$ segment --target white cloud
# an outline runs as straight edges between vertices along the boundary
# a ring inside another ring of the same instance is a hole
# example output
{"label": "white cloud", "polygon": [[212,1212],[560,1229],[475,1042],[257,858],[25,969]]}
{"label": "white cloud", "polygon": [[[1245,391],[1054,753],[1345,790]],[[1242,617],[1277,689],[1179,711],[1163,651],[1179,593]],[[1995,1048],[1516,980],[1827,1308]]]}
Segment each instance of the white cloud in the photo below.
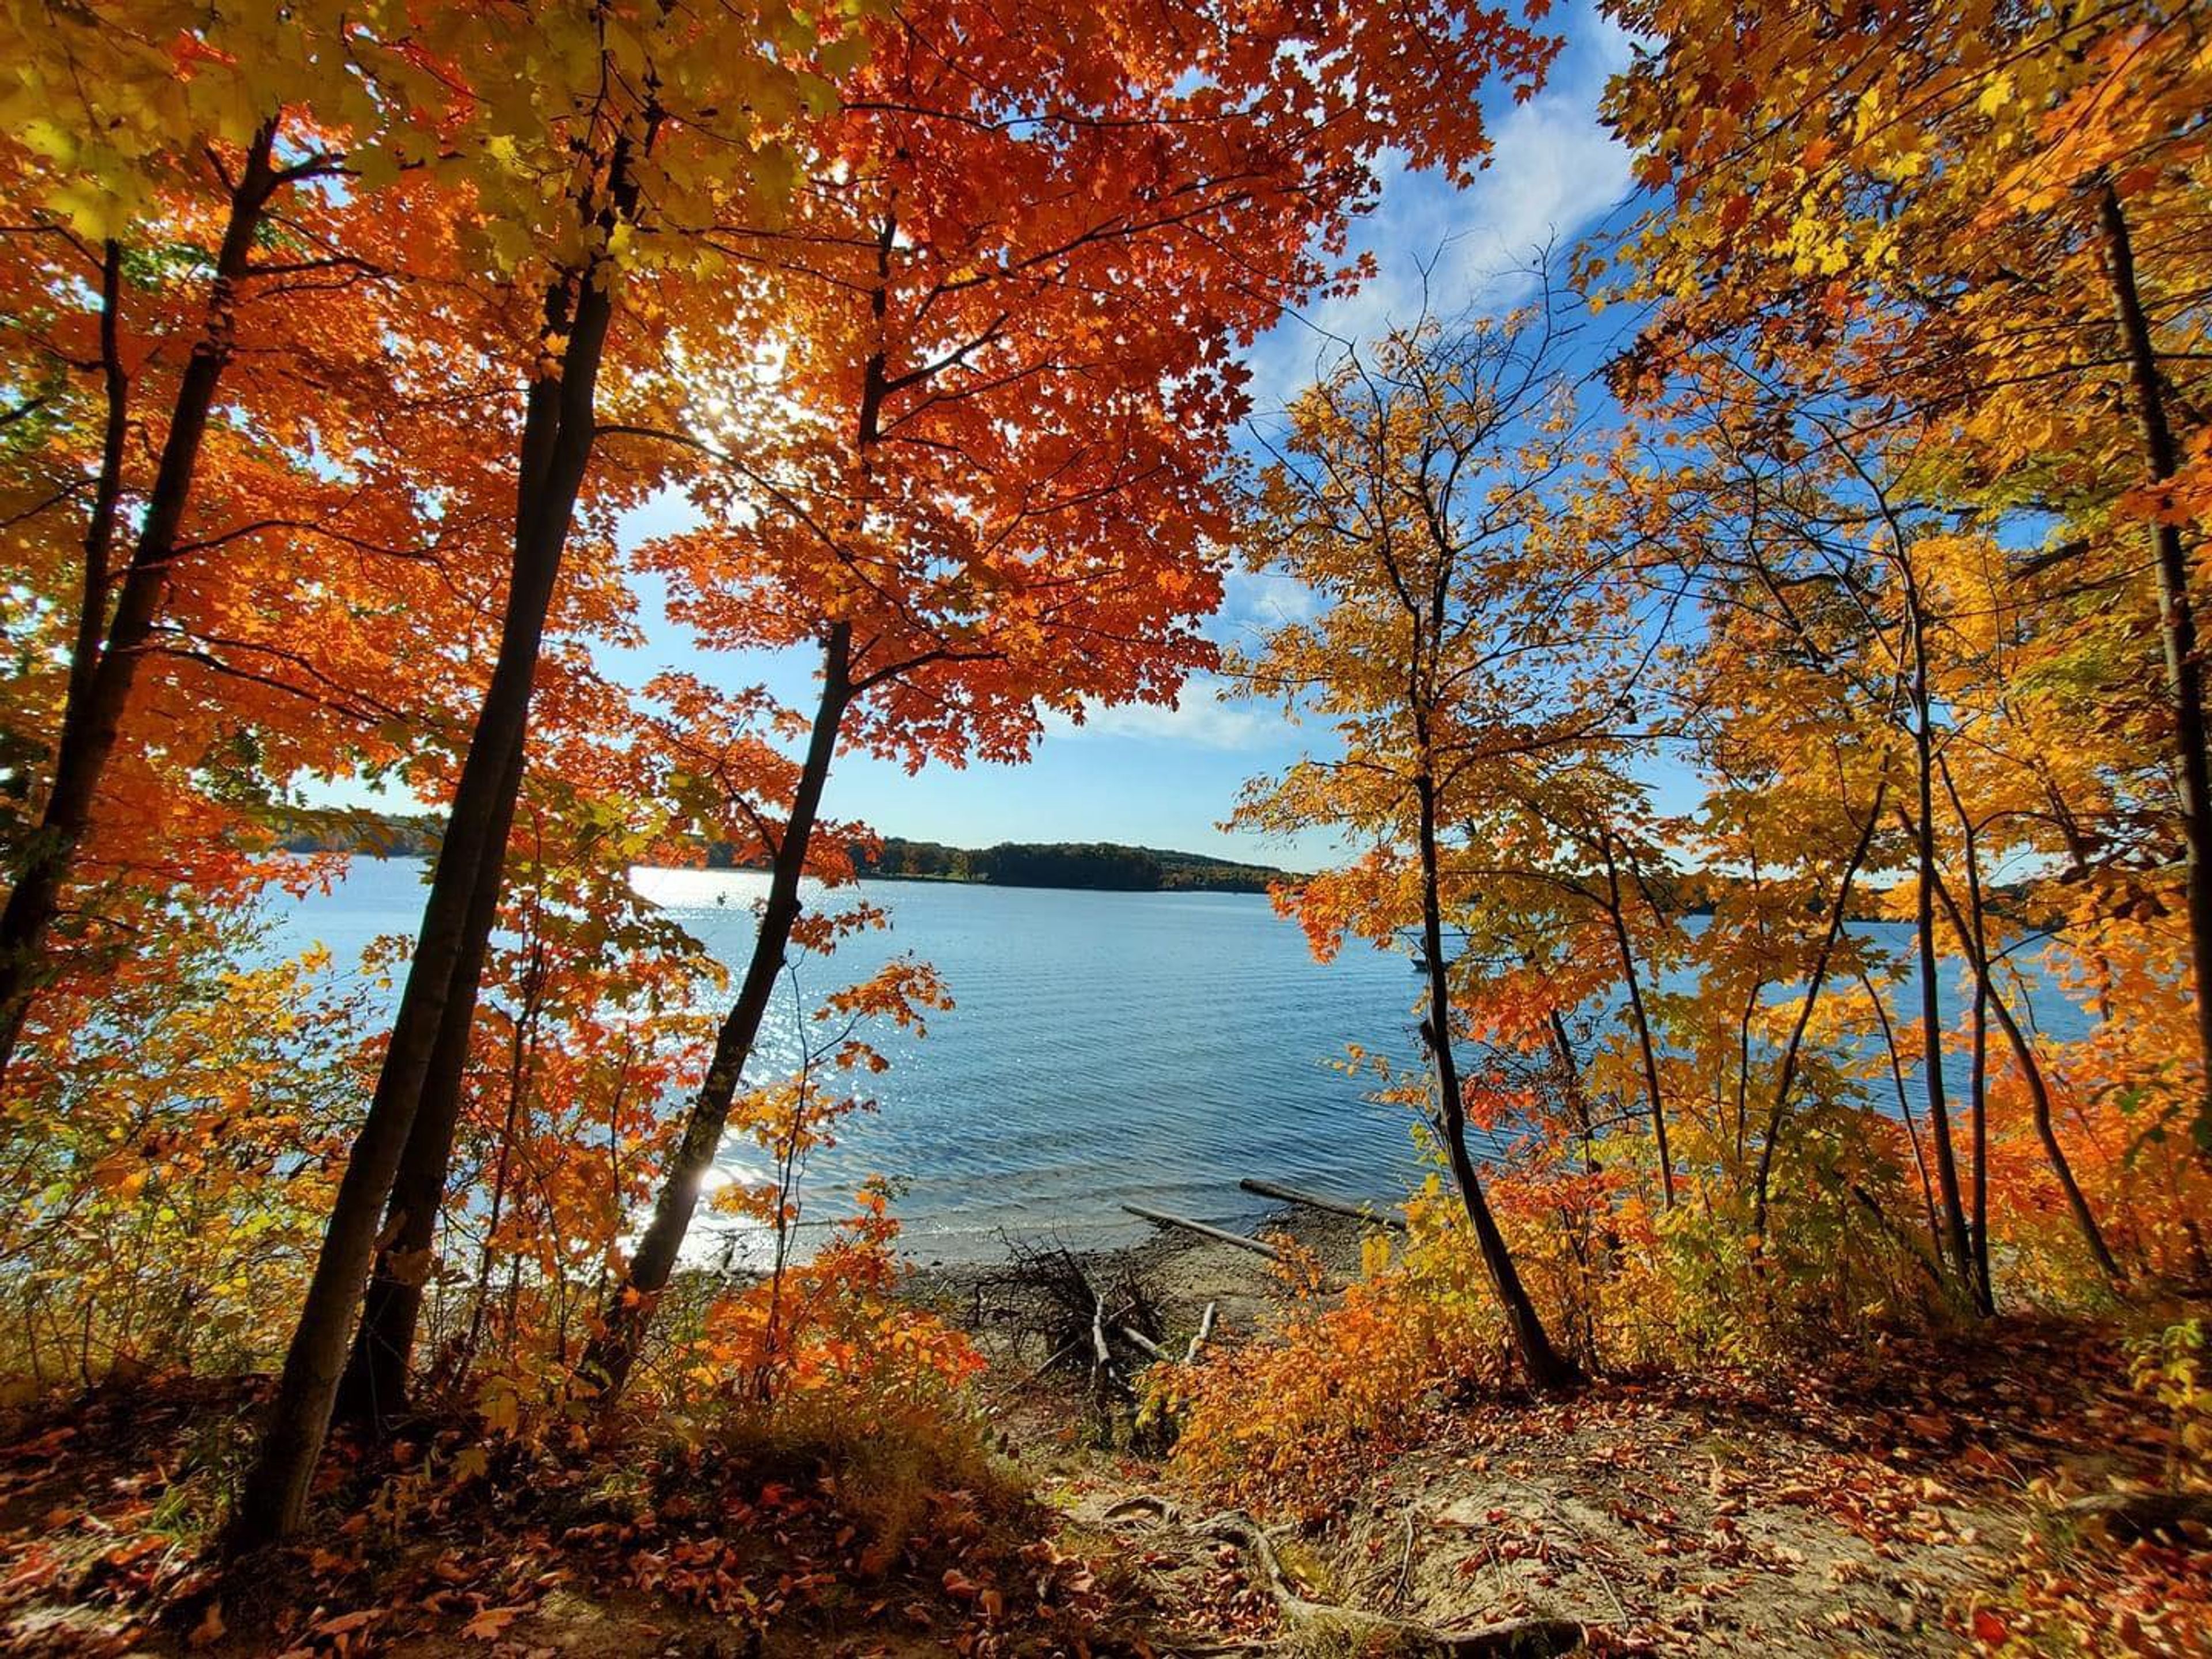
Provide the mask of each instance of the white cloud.
{"label": "white cloud", "polygon": [[1260,633],[1291,623],[1313,620],[1322,609],[1320,595],[1308,585],[1281,574],[1233,568],[1226,574],[1223,605],[1218,614],[1231,639],[1241,643],[1255,638]]}
{"label": "white cloud", "polygon": [[1089,704],[1081,725],[1065,716],[1048,715],[1045,721],[1048,738],[1113,738],[1219,750],[1244,751],[1276,745],[1292,739],[1291,728],[1273,710],[1235,701],[1230,685],[1215,677],[1203,676],[1189,680],[1175,704]]}
{"label": "white cloud", "polygon": [[1273,330],[1249,354],[1255,405],[1262,416],[1279,410],[1346,342],[1362,342],[1421,313],[1424,264],[1433,309],[1449,316],[1469,304],[1502,308],[1527,294],[1528,264],[1547,244],[1562,257],[1578,234],[1626,198],[1631,189],[1630,154],[1597,123],[1596,107],[1607,80],[1629,61],[1630,37],[1592,7],[1577,7],[1567,27],[1570,42],[1544,92],[1526,104],[1509,106],[1493,120],[1491,163],[1465,191],[1395,164],[1385,173],[1381,204],[1358,230],[1357,245],[1376,254],[1378,275],[1350,298],[1326,301]]}

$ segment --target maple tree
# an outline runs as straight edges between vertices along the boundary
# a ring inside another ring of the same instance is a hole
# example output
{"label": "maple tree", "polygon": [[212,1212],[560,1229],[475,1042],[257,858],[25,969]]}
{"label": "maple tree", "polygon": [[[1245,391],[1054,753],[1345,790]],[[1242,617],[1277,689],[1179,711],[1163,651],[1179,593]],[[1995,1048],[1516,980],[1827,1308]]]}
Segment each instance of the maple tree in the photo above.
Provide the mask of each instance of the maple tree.
{"label": "maple tree", "polygon": [[[731,289],[701,279],[722,266],[699,239],[726,211],[771,214],[788,186],[789,155],[775,130],[827,90],[803,55],[822,41],[787,13],[651,7],[614,19],[586,6],[509,19],[502,13],[445,12],[418,49],[467,62],[459,78],[475,96],[452,100],[453,135],[442,135],[437,161],[471,187],[482,220],[475,239],[489,256],[501,289],[534,309],[517,450],[513,547],[498,650],[454,787],[420,932],[371,1108],[349,1157],[258,1465],[244,1487],[233,1526],[240,1547],[285,1534],[297,1525],[350,1346],[362,1279],[376,1251],[379,1218],[404,1163],[422,1184],[404,1196],[419,1238],[429,1228],[459,1093],[452,1078],[463,1061],[518,792],[541,641],[601,420],[596,393],[619,302],[656,314],[689,294],[716,297]],[[434,1079],[434,1119],[410,1160],[409,1138]],[[631,325],[648,351],[659,337],[641,317]],[[386,167],[416,160],[402,147],[384,154]],[[450,82],[416,70],[441,95]]]}
{"label": "maple tree", "polygon": [[[276,434],[302,421],[287,404],[343,353],[309,343],[291,302],[336,269],[324,257],[337,213],[320,186],[341,165],[320,133],[285,112],[310,95],[356,114],[338,32],[288,25],[276,6],[215,15],[182,6],[76,9],[59,18],[36,6],[6,14],[8,174],[23,221],[11,227],[11,283],[25,301],[14,328],[19,401],[9,423],[10,497],[21,568],[37,573],[35,623],[50,635],[31,655],[63,671],[27,680],[10,740],[33,763],[9,846],[12,880],[0,927],[0,1076],[13,1060],[33,994],[63,969],[48,940],[118,751],[133,760],[143,731],[123,737],[147,663],[203,659],[239,677],[268,666],[255,641],[222,637],[220,593],[283,546],[292,510],[320,521],[340,492],[315,494],[294,446],[238,429],[221,413],[226,394],[266,413]],[[234,385],[240,346],[282,365]],[[332,404],[330,437],[344,451],[343,404]],[[380,529],[350,528],[370,546]]]}
{"label": "maple tree", "polygon": [[[2084,13],[2033,7],[1869,8],[1847,20],[1765,17],[1743,33],[1729,27],[1733,7],[1624,6],[1621,19],[1658,40],[1610,94],[1610,118],[1641,149],[1639,179],[1668,195],[1629,240],[1633,291],[1664,301],[1661,320],[1638,347],[1633,368],[1662,378],[1703,342],[1739,337],[1768,356],[1815,355],[1864,401],[1875,422],[1927,422],[1942,439],[1953,498],[1987,514],[2045,513],[2066,521],[2051,551],[2083,580],[2127,582],[2158,619],[2165,709],[2199,1026],[2199,1073],[2212,1092],[2212,806],[2189,541],[2200,513],[2191,480],[2202,463],[2200,318],[2190,298],[2203,255],[2203,20],[2191,7],[2120,6]],[[2130,529],[2150,545],[2153,593],[2135,577]]]}
{"label": "maple tree", "polygon": [[[2212,769],[2200,661],[2207,418],[2207,24],[2198,8],[1617,0],[1632,52],[1604,118],[1636,154],[1637,217],[1580,255],[1591,302],[1639,308],[1600,391],[1549,288],[1511,314],[1424,317],[1334,359],[1244,464],[1241,351],[1291,307],[1358,283],[1372,263],[1346,256],[1400,160],[1465,183],[1488,153],[1483,100],[1528,96],[1555,46],[1475,3],[0,4],[0,1387],[6,1404],[101,1384],[158,1410],[214,1382],[257,1455],[227,1522],[234,1551],[301,1526],[333,1414],[360,1431],[344,1527],[318,1538],[285,1639],[342,1650],[434,1619],[471,1576],[465,1634],[501,1639],[545,1584],[581,1563],[601,1585],[653,1589],[763,1634],[847,1584],[906,1577],[958,1607],[961,1641],[996,1644],[1017,1579],[1090,1618],[1090,1577],[1047,1541],[981,1546],[978,1373],[964,1334],[904,1295],[888,1188],[818,1236],[808,1161],[870,1109],[886,1030],[919,1035],[950,989],[905,956],[838,985],[837,948],[886,918],[852,893],[871,832],[824,816],[841,755],[910,769],[1026,758],[1050,719],[1162,701],[1215,665],[1229,552],[1320,608],[1234,666],[1318,727],[1314,755],[1243,796],[1237,825],[1347,849],[1278,899],[1324,957],[1363,940],[1407,951],[1419,969],[1417,1064],[1384,1035],[1342,1062],[1408,1111],[1438,1169],[1346,1287],[1290,1247],[1279,1325],[1160,1359],[1134,1393],[1195,1487],[1327,1524],[1454,1419],[1539,1431],[1565,1406],[1510,1415],[1498,1322],[1522,1374],[1637,1418],[1620,1370],[1772,1415],[1804,1403],[1881,1450],[1808,1457],[1832,1504],[1905,1530],[1930,1446],[2000,1419],[2104,1433],[2130,1412],[2153,1432],[2163,1500],[2204,1485],[2203,1287],[2212,1258]],[[2164,1545],[2091,1566],[2054,1532],[1946,1616],[1972,1641],[2150,1647],[2202,1606],[2190,1563]],[[366,815],[313,805],[332,783],[392,785],[443,810],[420,927],[349,963],[277,958],[256,919],[342,872]],[[743,962],[719,963],[633,868],[704,848],[763,874]],[[76,1592],[180,1595],[177,1522],[88,1499]],[[2099,1355],[2103,1430],[1964,1360]],[[621,684],[605,647],[640,645],[659,604],[700,647],[691,672]],[[869,1424],[938,1484],[848,1519]],[[664,1415],[689,1443],[638,1458],[663,1512],[608,1498],[610,1447]],[[474,1526],[459,1551],[369,1585],[367,1535]],[[1855,1354],[1901,1389],[1905,1417],[1837,1416],[1831,1371]],[[170,1445],[78,1483],[118,1494],[227,1462]],[[541,1480],[592,1519],[490,1559]],[[721,672],[759,654],[819,665],[797,705]],[[62,1584],[46,1542],[26,1549],[0,1602]],[[629,515],[688,503],[681,526],[634,545]]]}
{"label": "maple tree", "polygon": [[[1240,670],[1259,687],[1332,720],[1342,754],[1310,757],[1247,793],[1238,822],[1281,833],[1323,824],[1343,828],[1365,848],[1358,864],[1284,896],[1322,953],[1333,953],[1348,930],[1389,943],[1408,934],[1426,987],[1419,1029],[1433,1076],[1432,1120],[1522,1364],[1540,1386],[1561,1386],[1577,1373],[1551,1340],[1490,1206],[1468,1139],[1468,1097],[1457,1058],[1460,959],[1446,947],[1463,900],[1484,884],[1479,865],[1486,815],[1547,787],[1546,772],[1566,781],[1602,749],[1623,700],[1601,672],[1607,621],[1592,604],[1574,538],[1547,536],[1549,498],[1577,460],[1571,401],[1558,367],[1557,324],[1547,305],[1522,318],[1454,328],[1420,323],[1387,336],[1369,356],[1350,356],[1292,406],[1290,431],[1261,475],[1254,519],[1240,533],[1255,567],[1290,574],[1324,598],[1321,617],[1276,629]],[[1622,926],[1618,868],[1610,830],[1600,830],[1613,923]],[[1665,1119],[1654,1075],[1650,1106],[1663,1147]]]}
{"label": "maple tree", "polygon": [[[933,756],[1020,758],[1040,732],[1041,711],[1169,695],[1206,653],[1191,623],[1218,601],[1205,544],[1221,522],[1211,483],[1243,403],[1227,351],[1333,276],[1324,258],[1372,187],[1367,164],[1386,137],[1425,161],[1470,165],[1485,143],[1471,91],[1494,71],[1531,83],[1546,49],[1492,12],[1468,11],[1452,50],[1294,7],[1261,20],[1238,7],[1182,7],[1119,35],[1088,31],[1035,8],[1018,22],[951,6],[902,13],[841,88],[843,112],[818,132],[821,161],[784,225],[726,235],[774,294],[773,362],[738,362],[687,433],[660,436],[723,459],[754,523],[709,525],[651,556],[678,580],[678,606],[713,647],[817,647],[823,668],[801,771],[768,837],[772,873],[756,943],[656,1208],[585,1370],[618,1389],[671,1274],[794,928],[823,788],[841,743],[920,764]],[[1305,107],[1316,71],[1340,82],[1318,108]],[[933,42],[957,33],[967,54],[958,63]]]}

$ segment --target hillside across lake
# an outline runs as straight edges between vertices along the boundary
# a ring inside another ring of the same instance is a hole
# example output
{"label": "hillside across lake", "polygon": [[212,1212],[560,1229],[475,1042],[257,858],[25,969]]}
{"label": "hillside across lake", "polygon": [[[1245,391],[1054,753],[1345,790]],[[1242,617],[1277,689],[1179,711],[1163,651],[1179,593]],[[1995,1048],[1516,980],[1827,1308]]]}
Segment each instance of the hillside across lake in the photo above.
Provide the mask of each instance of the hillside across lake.
{"label": "hillside across lake", "polygon": [[1003,886],[1047,887],[1123,891],[1189,890],[1263,892],[1273,884],[1299,879],[1294,873],[1273,867],[1220,860],[1200,854],[1107,842],[1060,843],[1001,843],[986,849],[969,849],[888,836],[875,849],[856,849],[856,860],[865,873],[879,878],[972,882]]}
{"label": "hillside across lake", "polygon": [[[1189,891],[1264,892],[1274,883],[1298,880],[1297,873],[1273,867],[1218,860],[1204,854],[1109,842],[1051,843],[1003,842],[987,848],[968,848],[890,836],[850,848],[857,868],[866,877],[1112,891]],[[434,814],[401,815],[346,810],[301,815],[279,839],[289,851],[365,853],[379,857],[422,857],[434,850],[441,835],[441,821]],[[725,844],[706,848],[707,866],[718,869],[755,867]]]}

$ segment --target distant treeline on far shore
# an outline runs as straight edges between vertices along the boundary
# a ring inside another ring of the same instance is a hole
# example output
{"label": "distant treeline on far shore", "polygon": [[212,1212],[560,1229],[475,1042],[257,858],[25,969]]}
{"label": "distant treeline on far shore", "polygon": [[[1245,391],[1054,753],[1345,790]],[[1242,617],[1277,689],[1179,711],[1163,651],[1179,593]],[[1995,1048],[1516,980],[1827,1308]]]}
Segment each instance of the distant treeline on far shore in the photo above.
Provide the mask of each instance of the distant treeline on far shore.
{"label": "distant treeline on far shore", "polygon": [[[1274,882],[1296,883],[1296,873],[1268,866],[1221,860],[1201,854],[1108,842],[1002,843],[986,848],[967,848],[889,836],[875,846],[852,849],[864,875],[875,878],[1137,892],[1188,890],[1265,892]],[[280,841],[289,851],[345,851],[387,857],[422,857],[434,851],[442,825],[434,814],[397,815],[356,811],[302,814]],[[1653,897],[1667,909],[1686,915],[1711,914],[1719,892],[1740,878],[1716,872],[1674,871]],[[1859,921],[1893,919],[1880,889],[1868,889],[1854,896],[1850,919]],[[713,868],[744,867],[726,843],[708,848],[704,862]]]}
{"label": "distant treeline on far shore", "polygon": [[1105,842],[1033,844],[1005,842],[988,848],[972,849],[886,836],[878,848],[856,849],[863,871],[879,878],[970,882],[1005,886],[1071,888],[1122,891],[1199,890],[1262,892],[1273,882],[1297,880],[1291,873],[1266,866],[1224,861],[1194,854]]}
{"label": "distant treeline on far shore", "polygon": [[[987,848],[968,848],[894,836],[852,849],[863,874],[872,878],[1121,891],[1194,890],[1264,892],[1273,882],[1296,880],[1294,874],[1271,867],[1225,861],[1195,854],[1104,842],[1034,844],[1006,842]],[[301,814],[279,839],[285,849],[297,853],[351,852],[381,857],[422,857],[434,851],[442,826],[435,814],[398,815],[350,811]],[[743,867],[726,843],[708,848],[704,860],[710,868]]]}

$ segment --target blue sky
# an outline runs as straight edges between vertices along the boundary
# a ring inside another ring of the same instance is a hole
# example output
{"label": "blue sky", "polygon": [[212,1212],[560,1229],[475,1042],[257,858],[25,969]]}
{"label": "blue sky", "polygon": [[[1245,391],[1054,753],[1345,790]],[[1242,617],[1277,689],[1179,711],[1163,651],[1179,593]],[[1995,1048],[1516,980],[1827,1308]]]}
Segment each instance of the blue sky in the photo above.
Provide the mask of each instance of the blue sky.
{"label": "blue sky", "polygon": [[[1568,41],[1543,94],[1522,106],[1501,97],[1489,112],[1495,150],[1490,165],[1468,189],[1394,165],[1386,173],[1379,209],[1356,228],[1353,247],[1375,253],[1380,274],[1354,297],[1330,300],[1282,322],[1248,352],[1258,424],[1280,410],[1334,350],[1420,313],[1424,264],[1437,311],[1509,306],[1528,291],[1523,270],[1534,251],[1550,243],[1562,257],[1630,193],[1629,156],[1598,126],[1595,110],[1607,78],[1628,60],[1627,37],[1585,3],[1553,14]],[[1310,868],[1327,860],[1326,846],[1272,843],[1220,829],[1246,779],[1284,768],[1307,749],[1330,747],[1329,733],[1289,725],[1273,707],[1236,701],[1219,681],[1204,678],[1188,686],[1176,706],[1101,708],[1080,726],[1056,720],[1028,765],[931,766],[917,775],[859,754],[841,756],[828,788],[825,811],[892,834],[973,847],[1003,841],[1120,841]],[[662,666],[681,666],[722,684],[765,681],[777,694],[801,705],[811,700],[811,659],[718,660],[699,653],[644,593],[645,647],[609,654],[605,665],[625,679],[641,681]],[[1237,574],[1208,631],[1224,645],[1251,641],[1257,631],[1297,611],[1304,596],[1287,583]],[[634,514],[625,536],[641,539],[680,522],[680,503]]]}

